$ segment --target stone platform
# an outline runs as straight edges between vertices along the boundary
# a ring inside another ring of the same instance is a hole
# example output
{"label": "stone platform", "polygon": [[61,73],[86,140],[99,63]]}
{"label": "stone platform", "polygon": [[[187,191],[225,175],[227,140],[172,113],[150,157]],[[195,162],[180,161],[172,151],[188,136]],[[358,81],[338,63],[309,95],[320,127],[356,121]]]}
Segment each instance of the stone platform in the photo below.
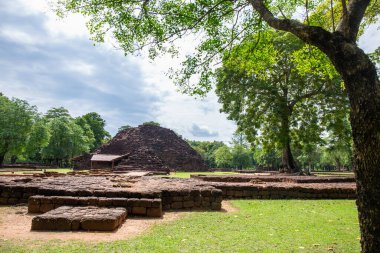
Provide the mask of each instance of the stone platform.
{"label": "stone platform", "polygon": [[127,210],[124,208],[101,208],[89,206],[87,207],[75,207],[63,206],[41,215],[35,216],[32,221],[32,225],[31,229],[35,231],[75,231],[79,230],[92,231],[113,231],[123,224],[127,216]]}
{"label": "stone platform", "polygon": [[106,198],[109,199],[121,198],[136,199],[162,199],[162,206],[163,210],[189,209],[221,210],[222,192],[221,190],[197,180],[154,177],[132,177],[121,175],[93,176],[75,175],[55,175],[53,176],[18,176],[14,177],[6,176],[0,176],[0,205],[11,205],[19,203],[27,203],[29,197],[36,195],[51,196],[84,197],[94,197],[100,199]]}

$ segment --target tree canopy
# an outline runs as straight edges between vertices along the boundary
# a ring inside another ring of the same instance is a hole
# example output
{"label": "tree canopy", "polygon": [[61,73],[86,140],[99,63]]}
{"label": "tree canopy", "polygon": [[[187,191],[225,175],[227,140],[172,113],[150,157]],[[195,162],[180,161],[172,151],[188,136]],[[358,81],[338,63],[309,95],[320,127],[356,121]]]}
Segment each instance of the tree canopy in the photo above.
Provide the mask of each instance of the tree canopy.
{"label": "tree canopy", "polygon": [[[227,113],[230,119],[235,120],[240,130],[244,132],[252,143],[260,144],[266,150],[280,149],[283,154],[282,163],[283,169],[295,172],[299,170],[294,160],[291,150],[292,139],[299,146],[322,142],[320,135],[328,129],[322,123],[328,124],[332,128],[331,119],[339,120],[341,116],[348,113],[348,101],[341,84],[341,80],[326,57],[298,40],[295,36],[278,32],[270,31],[262,33],[260,41],[255,38],[248,40],[232,49],[223,61],[223,66],[217,70],[217,79],[216,92],[219,98],[219,102],[223,105],[222,111]],[[309,54],[299,54],[309,49]],[[334,128],[337,132],[340,128]]]}
{"label": "tree canopy", "polygon": [[[260,1],[241,0],[237,1],[223,0],[216,0],[206,1],[202,0],[188,1],[173,0],[167,1],[140,1],[76,0],[60,0],[57,9],[59,15],[63,16],[68,12],[81,13],[89,18],[88,26],[94,42],[104,42],[107,36],[112,36],[126,54],[138,52],[145,47],[152,59],[165,52],[176,56],[179,47],[176,42],[190,34],[197,34],[195,40],[199,43],[194,54],[188,55],[181,68],[173,73],[174,79],[182,91],[192,94],[203,94],[211,89],[215,72],[212,66],[221,61],[223,57],[234,45],[238,45],[248,39],[254,34],[259,34],[268,28],[261,10],[265,7],[275,17],[291,18],[295,16],[299,17],[302,23],[312,26],[318,26],[329,31],[336,31],[342,8],[341,1],[320,0],[316,1],[290,1],[266,1],[265,5]],[[373,0],[365,13],[364,20],[359,27],[361,35],[365,27],[377,21],[379,17],[379,4]],[[192,77],[200,75],[196,85],[188,85]]]}
{"label": "tree canopy", "polygon": [[44,115],[38,114],[36,106],[30,106],[26,101],[14,98],[10,99],[1,94],[0,99],[0,166],[4,160],[10,160],[13,164],[17,159],[26,161],[41,162],[49,164],[62,166],[69,165],[72,157],[82,154],[98,147],[109,138],[108,132],[104,129],[105,121],[95,112],[86,114],[74,119],[70,114],[68,110],[62,107],[49,109]]}
{"label": "tree canopy", "polygon": [[0,99],[0,165],[2,165],[4,158],[6,154],[16,155],[24,151],[26,145],[27,139],[33,124],[34,117],[36,114],[36,108],[29,105],[26,101],[18,99],[9,99],[1,94]]}
{"label": "tree canopy", "polygon": [[144,122],[143,125],[160,126],[160,123],[153,121],[147,121],[149,122]]}
{"label": "tree canopy", "polygon": [[91,140],[90,131],[86,130],[87,126],[90,129],[93,135],[93,141],[91,145],[90,149],[93,150],[99,147],[107,140],[112,136],[105,130],[105,120],[101,118],[101,117],[98,113],[94,112],[91,112],[79,117],[76,119],[76,123],[82,127],[85,131],[90,133],[86,135],[88,135]]}

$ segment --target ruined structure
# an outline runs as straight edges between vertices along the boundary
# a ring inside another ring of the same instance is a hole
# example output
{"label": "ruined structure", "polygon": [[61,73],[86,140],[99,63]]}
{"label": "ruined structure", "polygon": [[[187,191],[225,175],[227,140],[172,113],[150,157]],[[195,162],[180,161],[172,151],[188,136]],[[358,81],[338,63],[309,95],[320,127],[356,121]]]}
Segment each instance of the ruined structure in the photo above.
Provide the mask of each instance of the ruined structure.
{"label": "ruined structure", "polygon": [[154,218],[160,218],[165,211],[186,210],[210,210],[217,211],[222,209],[222,199],[356,199],[356,185],[353,177],[314,177],[270,176],[244,175],[214,176],[198,175],[189,179],[137,176],[135,171],[120,175],[113,173],[102,175],[88,173],[84,175],[46,174],[28,176],[22,175],[0,175],[0,205],[11,205],[23,203],[28,203],[28,213],[35,216],[32,221],[32,230],[56,230],[60,231],[77,230],[113,231],[122,225],[127,216],[136,216]]}
{"label": "ruined structure", "polygon": [[[111,168],[117,170],[139,170],[162,171],[172,170],[181,171],[204,171],[208,169],[201,156],[185,141],[172,130],[158,126],[150,125],[140,125],[139,127],[126,129],[120,132],[108,143],[102,146],[92,154],[87,154],[73,159],[74,169],[87,169],[91,168],[98,169]],[[108,155],[114,159],[99,161],[94,158],[100,155]],[[120,157],[115,159],[116,156]]]}

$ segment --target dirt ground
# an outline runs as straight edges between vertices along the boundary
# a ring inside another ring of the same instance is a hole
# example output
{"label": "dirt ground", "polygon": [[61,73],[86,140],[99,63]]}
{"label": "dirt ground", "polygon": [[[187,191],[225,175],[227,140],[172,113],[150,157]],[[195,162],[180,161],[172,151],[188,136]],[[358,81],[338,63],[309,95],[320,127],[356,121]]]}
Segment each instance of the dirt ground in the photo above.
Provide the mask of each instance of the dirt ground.
{"label": "dirt ground", "polygon": [[[70,232],[39,232],[30,230],[32,218],[36,215],[31,215],[27,213],[27,206],[17,206],[13,207],[0,207],[0,240],[74,240],[78,240],[94,242],[110,241],[128,239],[138,236],[150,230],[155,225],[170,222],[181,218],[190,213],[191,212],[165,212],[163,217],[161,219],[153,218],[128,217],[125,223],[117,230],[113,232],[86,232],[82,231]],[[222,203],[222,212],[236,212],[239,211],[228,202],[224,201]]]}

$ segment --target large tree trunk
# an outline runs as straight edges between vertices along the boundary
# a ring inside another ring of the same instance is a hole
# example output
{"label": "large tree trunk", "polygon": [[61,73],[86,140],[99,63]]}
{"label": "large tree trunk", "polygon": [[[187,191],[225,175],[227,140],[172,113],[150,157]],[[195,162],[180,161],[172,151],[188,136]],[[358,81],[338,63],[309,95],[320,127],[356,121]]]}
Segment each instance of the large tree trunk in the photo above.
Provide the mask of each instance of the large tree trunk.
{"label": "large tree trunk", "polygon": [[281,172],[289,173],[293,173],[300,172],[299,168],[296,164],[293,155],[292,155],[290,143],[291,143],[290,130],[290,126],[289,119],[291,115],[291,109],[286,107],[282,115],[281,127],[282,149],[282,157]]}
{"label": "large tree trunk", "polygon": [[282,163],[281,167],[283,171],[284,170],[285,173],[292,173],[299,172],[299,168],[297,167],[293,156],[291,150],[290,145],[290,141],[287,141],[289,142],[285,144],[282,149]]}
{"label": "large tree trunk", "polygon": [[375,66],[364,52],[353,43],[349,43],[342,41],[336,49],[329,55],[338,71],[340,72],[344,80],[351,106],[351,122],[354,144],[354,169],[356,177],[357,187],[357,203],[360,223],[362,252],[377,252],[380,248],[380,83],[377,75]]}
{"label": "large tree trunk", "polygon": [[359,213],[359,219],[361,234],[361,240],[362,252],[378,252],[380,248],[380,82],[378,78],[375,66],[364,52],[355,43],[344,38],[341,33],[337,32],[331,35],[323,34],[318,39],[327,42],[322,44],[317,43],[318,47],[327,54],[342,77],[344,81],[346,90],[350,101],[350,120],[354,143],[353,166],[356,178],[357,188],[357,205]]}
{"label": "large tree trunk", "polygon": [[11,158],[11,164],[15,164],[17,160],[18,157],[16,155],[12,155]]}
{"label": "large tree trunk", "polygon": [[5,157],[5,154],[0,154],[0,168],[3,164],[4,160]]}

